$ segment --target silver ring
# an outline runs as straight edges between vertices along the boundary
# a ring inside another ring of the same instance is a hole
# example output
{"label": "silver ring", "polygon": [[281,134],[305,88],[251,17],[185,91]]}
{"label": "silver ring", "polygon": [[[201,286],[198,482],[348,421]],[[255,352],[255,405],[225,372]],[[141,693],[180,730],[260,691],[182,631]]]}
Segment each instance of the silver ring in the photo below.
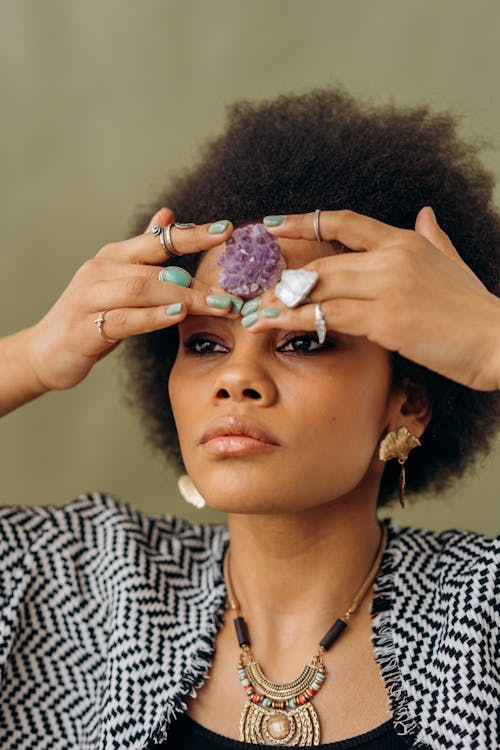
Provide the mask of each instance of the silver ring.
{"label": "silver ring", "polygon": [[99,313],[97,318],[92,322],[97,325],[98,331],[100,336],[105,342],[110,343],[116,343],[119,339],[112,339],[106,336],[103,329],[103,326],[106,312],[109,311],[103,311]]}
{"label": "silver ring", "polygon": [[326,322],[321,309],[320,303],[316,303],[315,308],[315,327],[317,334],[319,344],[323,344],[326,338],[327,329]]}
{"label": "silver ring", "polygon": [[321,211],[320,209],[316,209],[314,213],[313,222],[314,233],[317,241],[322,242],[323,241],[320,233],[319,224],[319,219]]}
{"label": "silver ring", "polygon": [[182,253],[178,252],[175,248],[172,241],[171,235],[171,231],[174,224],[168,224],[163,233],[164,235],[166,245],[168,249],[167,255],[171,257],[177,257],[182,255]]}
{"label": "silver ring", "polygon": [[183,229],[192,228],[191,225],[184,225],[170,224],[165,227],[157,225],[152,227],[151,232],[154,236],[159,236],[161,245],[164,252],[168,258],[173,258],[183,254],[176,250],[173,244],[171,236],[171,232],[173,225]]}
{"label": "silver ring", "polygon": [[164,232],[164,227],[158,225],[152,226],[151,233],[155,236],[159,236],[160,242],[163,250],[168,257],[170,257],[167,247],[165,243]]}

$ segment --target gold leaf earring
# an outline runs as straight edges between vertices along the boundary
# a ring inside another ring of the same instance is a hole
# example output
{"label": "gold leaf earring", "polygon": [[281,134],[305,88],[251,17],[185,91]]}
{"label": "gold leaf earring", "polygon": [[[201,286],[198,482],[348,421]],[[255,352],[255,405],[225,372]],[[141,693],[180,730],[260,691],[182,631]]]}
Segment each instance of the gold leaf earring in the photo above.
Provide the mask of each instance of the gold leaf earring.
{"label": "gold leaf earring", "polygon": [[396,431],[390,431],[380,443],[379,450],[379,459],[384,462],[394,458],[397,458],[401,468],[400,472],[399,491],[399,499],[401,507],[405,508],[405,463],[411,450],[416,447],[422,446],[419,439],[412,434],[404,425]]}

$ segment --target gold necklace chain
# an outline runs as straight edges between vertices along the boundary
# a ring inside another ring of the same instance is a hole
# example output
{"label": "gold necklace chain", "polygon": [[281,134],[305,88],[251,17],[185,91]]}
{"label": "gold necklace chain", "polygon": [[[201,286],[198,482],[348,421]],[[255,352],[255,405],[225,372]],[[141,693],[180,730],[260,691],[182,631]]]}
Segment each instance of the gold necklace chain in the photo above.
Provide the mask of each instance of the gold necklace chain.
{"label": "gold necklace chain", "polygon": [[342,617],[338,618],[321,640],[316,654],[297,679],[288,683],[274,683],[266,677],[251,650],[247,627],[241,613],[239,602],[235,595],[229,568],[230,558],[229,546],[224,557],[223,567],[229,608],[233,611],[236,633],[241,650],[238,665],[238,675],[247,696],[240,719],[240,740],[254,744],[297,745],[320,745],[320,724],[312,700],[324,682],[326,674],[323,656],[338,638],[369,589],[378,571],[387,544],[387,526],[379,523],[381,532],[378,548],[371,566],[352,602]]}

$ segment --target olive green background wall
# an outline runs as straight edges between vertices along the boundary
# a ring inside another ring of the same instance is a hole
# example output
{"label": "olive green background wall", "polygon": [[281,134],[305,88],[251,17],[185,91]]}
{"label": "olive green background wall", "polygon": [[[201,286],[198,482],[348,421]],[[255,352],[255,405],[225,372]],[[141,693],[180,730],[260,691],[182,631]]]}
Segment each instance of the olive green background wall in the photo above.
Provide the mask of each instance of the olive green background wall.
{"label": "olive green background wall", "polygon": [[[22,0],[1,3],[0,44],[1,68],[1,188],[0,333],[4,335],[37,320],[60,293],[78,266],[107,242],[127,237],[136,209],[151,202],[170,176],[195,159],[199,145],[222,127],[226,105],[238,98],[259,98],[339,82],[354,93],[376,102],[425,103],[463,113],[463,133],[488,139],[494,148],[484,153],[485,162],[500,176],[500,99],[498,77],[500,57],[500,3],[496,0],[376,0],[306,0],[181,0],[85,0]],[[90,489],[111,491],[150,512],[171,512],[202,520],[220,518],[215,513],[194,511],[179,500],[174,477],[145,444],[137,417],[125,406],[120,356],[116,350],[74,391],[49,394],[0,422],[0,503],[62,503]],[[499,531],[500,442],[493,455],[483,461],[477,471],[441,501],[423,500],[407,511],[396,508],[382,512],[428,528],[463,527],[492,534]]]}

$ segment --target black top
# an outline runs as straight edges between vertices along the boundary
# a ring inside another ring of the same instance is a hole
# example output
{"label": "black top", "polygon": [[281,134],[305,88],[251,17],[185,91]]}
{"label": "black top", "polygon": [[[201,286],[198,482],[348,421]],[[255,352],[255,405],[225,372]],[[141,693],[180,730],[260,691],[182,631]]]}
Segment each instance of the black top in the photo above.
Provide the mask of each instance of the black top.
{"label": "black top", "polygon": [[[197,723],[186,714],[182,714],[177,720],[171,729],[167,740],[160,744],[151,745],[149,750],[174,750],[178,749],[187,750],[219,750],[223,748],[227,750],[276,750],[277,745],[257,745],[238,741],[224,737],[209,730]],[[402,738],[395,733],[392,718],[380,726],[370,731],[354,737],[337,742],[316,746],[325,750],[350,750],[354,748],[358,750],[407,750],[408,747]]]}

